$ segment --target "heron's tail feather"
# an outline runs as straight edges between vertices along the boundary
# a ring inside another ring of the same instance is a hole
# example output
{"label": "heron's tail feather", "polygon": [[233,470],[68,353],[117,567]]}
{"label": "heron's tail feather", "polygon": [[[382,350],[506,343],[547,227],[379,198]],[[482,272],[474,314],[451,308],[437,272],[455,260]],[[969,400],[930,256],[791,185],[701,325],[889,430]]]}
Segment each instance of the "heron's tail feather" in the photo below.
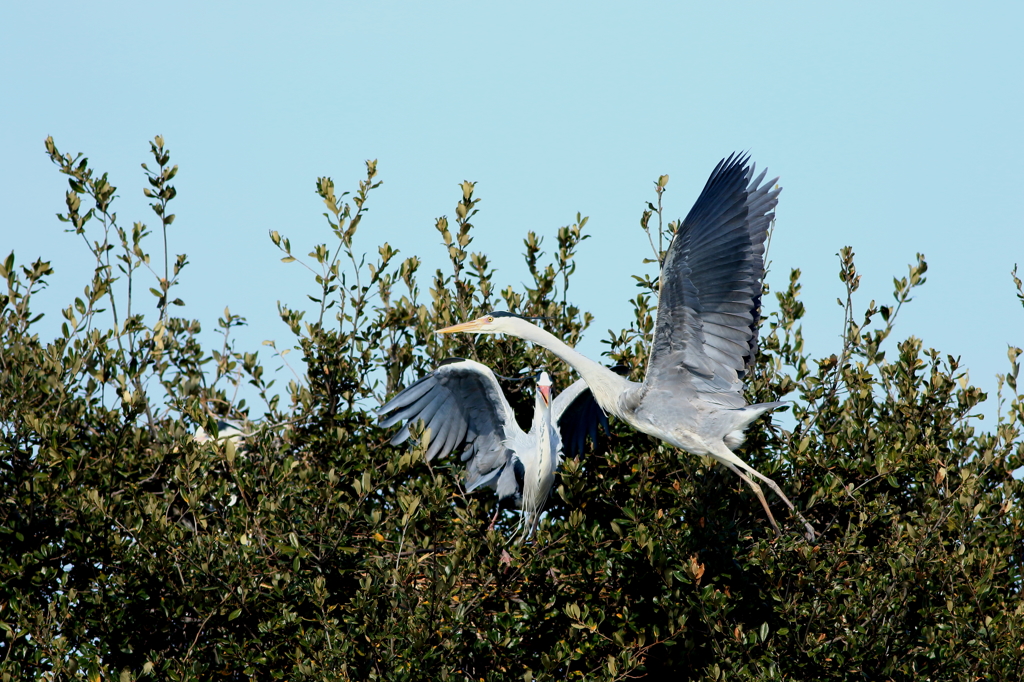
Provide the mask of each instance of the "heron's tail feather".
{"label": "heron's tail feather", "polygon": [[773,401],[775,402],[753,404],[733,411],[736,417],[732,429],[724,438],[726,446],[731,450],[736,450],[745,440],[745,430],[752,422],[765,413],[788,404],[788,401]]}
{"label": "heron's tail feather", "polygon": [[521,538],[519,542],[524,542],[530,538],[539,524],[540,516],[547,501],[548,491],[540,491],[537,486],[528,486],[523,490],[521,510],[522,514],[520,521]]}

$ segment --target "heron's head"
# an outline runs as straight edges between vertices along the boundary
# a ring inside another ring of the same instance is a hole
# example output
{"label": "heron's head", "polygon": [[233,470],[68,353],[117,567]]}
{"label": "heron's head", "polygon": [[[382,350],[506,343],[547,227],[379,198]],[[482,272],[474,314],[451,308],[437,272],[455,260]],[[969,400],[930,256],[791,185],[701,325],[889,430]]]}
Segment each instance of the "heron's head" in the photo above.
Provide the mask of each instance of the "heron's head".
{"label": "heron's head", "polygon": [[543,400],[545,406],[550,406],[551,400],[551,393],[552,383],[550,378],[546,371],[542,371],[537,384],[538,392],[539,397]]}
{"label": "heron's head", "polygon": [[525,319],[512,313],[501,311],[495,311],[487,314],[477,319],[440,329],[434,333],[438,334],[459,333],[506,333],[515,334],[515,330],[523,324],[529,324]]}

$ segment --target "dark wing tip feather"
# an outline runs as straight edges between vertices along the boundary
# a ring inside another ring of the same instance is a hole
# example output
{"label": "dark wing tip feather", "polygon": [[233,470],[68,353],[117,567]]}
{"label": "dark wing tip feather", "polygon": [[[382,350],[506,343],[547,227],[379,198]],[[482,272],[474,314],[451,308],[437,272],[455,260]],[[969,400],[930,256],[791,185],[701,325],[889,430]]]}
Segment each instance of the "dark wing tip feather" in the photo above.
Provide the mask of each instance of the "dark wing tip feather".
{"label": "dark wing tip feather", "polygon": [[[776,186],[777,178],[764,182],[768,171],[757,173],[748,153],[734,152],[719,162],[708,178],[703,190],[674,236],[661,273],[662,287],[654,345],[647,376],[657,376],[668,380],[688,370],[693,381],[708,382],[709,390],[717,390],[723,380],[737,390],[756,358],[766,237],[781,189]],[[724,315],[741,313],[744,319],[727,319]]]}
{"label": "dark wing tip feather", "polygon": [[[565,456],[573,457],[583,454],[586,448],[586,442],[588,438],[596,443],[599,424],[608,430],[607,421],[603,411],[589,389],[575,384],[566,389],[566,395],[579,391],[564,407],[560,406],[560,413],[555,414],[562,443],[562,451]],[[577,383],[582,385],[582,379]]]}

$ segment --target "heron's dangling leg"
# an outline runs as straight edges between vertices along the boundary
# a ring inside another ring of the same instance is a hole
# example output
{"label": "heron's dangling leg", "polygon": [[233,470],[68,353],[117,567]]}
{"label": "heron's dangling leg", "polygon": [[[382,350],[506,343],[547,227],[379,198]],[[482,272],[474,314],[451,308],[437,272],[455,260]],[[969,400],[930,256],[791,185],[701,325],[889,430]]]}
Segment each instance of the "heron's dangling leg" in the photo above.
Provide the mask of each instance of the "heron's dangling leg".
{"label": "heron's dangling leg", "polygon": [[762,490],[759,485],[744,474],[741,470],[731,463],[727,462],[723,462],[726,466],[741,478],[752,490],[762,505],[777,535],[781,537],[781,532],[767,503]]}
{"label": "heron's dangling leg", "polygon": [[495,505],[495,512],[491,519],[490,523],[486,530],[490,531],[494,530],[494,527],[497,519],[500,512],[500,500]]}
{"label": "heron's dangling leg", "polygon": [[760,479],[770,487],[773,491],[805,526],[805,537],[813,543],[817,534],[814,529],[795,508],[793,504],[774,481],[755,470],[744,462],[723,444],[720,451],[713,454],[715,458],[728,466],[748,484],[758,497],[765,509],[775,529],[779,530],[770,511],[769,511],[761,489],[748,477],[741,473],[740,469]]}
{"label": "heron's dangling leg", "polygon": [[752,468],[748,467],[748,470],[767,484],[786,504],[793,513],[804,525],[806,531],[805,536],[810,542],[814,542],[817,533],[813,527],[800,513],[783,493],[777,484],[771,479],[758,472]]}
{"label": "heron's dangling leg", "polygon": [[539,515],[530,515],[528,519],[525,512],[521,520],[520,527],[521,531],[519,537],[518,544],[523,544],[530,538],[535,531],[539,521]]}

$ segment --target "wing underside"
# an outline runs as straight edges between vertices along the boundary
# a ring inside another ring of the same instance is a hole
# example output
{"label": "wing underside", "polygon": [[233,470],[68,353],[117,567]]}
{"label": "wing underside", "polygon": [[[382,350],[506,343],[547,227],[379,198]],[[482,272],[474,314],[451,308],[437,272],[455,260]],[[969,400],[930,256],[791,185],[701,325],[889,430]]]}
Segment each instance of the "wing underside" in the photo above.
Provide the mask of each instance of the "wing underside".
{"label": "wing underside", "polygon": [[645,384],[667,388],[669,384],[688,384],[691,390],[725,406],[743,407],[742,383],[756,356],[765,241],[780,189],[773,188],[777,179],[762,183],[766,172],[754,177],[754,168],[746,156],[734,154],[718,164],[687,217],[682,221],[670,245],[661,274],[661,291],[654,339]]}
{"label": "wing underside", "polygon": [[401,392],[378,411],[382,427],[389,427],[404,419],[405,423],[391,440],[391,444],[400,444],[410,437],[409,426],[417,421],[422,422],[429,439],[426,455],[428,462],[462,448],[461,457],[467,468],[467,486],[469,490],[482,486],[495,486],[501,471],[511,459],[513,453],[503,444],[515,432],[521,432],[512,411],[492,371],[482,364],[469,360],[451,359]]}
{"label": "wing underside", "polygon": [[608,431],[608,424],[605,414],[593,396],[585,381],[581,379],[575,382],[564,391],[557,395],[552,404],[552,421],[557,425],[561,441],[563,455],[570,457],[578,456],[584,452],[587,438],[596,443],[599,425]]}

